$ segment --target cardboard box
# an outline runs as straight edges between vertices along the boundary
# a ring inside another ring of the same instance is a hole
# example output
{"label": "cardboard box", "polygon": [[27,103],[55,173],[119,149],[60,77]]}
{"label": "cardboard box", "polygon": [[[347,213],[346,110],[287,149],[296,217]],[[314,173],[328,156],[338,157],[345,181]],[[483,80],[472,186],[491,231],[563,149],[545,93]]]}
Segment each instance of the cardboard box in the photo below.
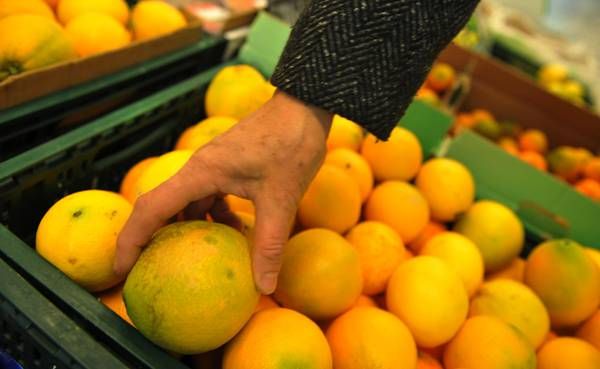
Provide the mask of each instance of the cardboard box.
{"label": "cardboard box", "polygon": [[20,74],[9,78],[0,83],[0,110],[15,106],[52,93],[89,81],[99,78],[195,43],[202,38],[202,26],[199,21],[191,20],[186,27],[164,36],[144,41],[134,42],[123,48],[84,58],[76,59]]}
{"label": "cardboard box", "polygon": [[259,11],[263,10],[266,6],[266,1],[260,1],[256,0],[253,7],[248,7],[236,10],[232,10],[214,1],[192,1],[185,6],[185,10],[192,16],[202,22],[204,30],[212,34],[221,34],[225,32],[251,24],[257,15]]}
{"label": "cardboard box", "polygon": [[465,111],[480,108],[489,110],[497,119],[514,121],[527,128],[537,128],[546,133],[552,147],[565,145],[585,147],[593,152],[600,152],[600,116],[588,110],[580,108],[544,90],[525,74],[488,57],[470,51],[452,44],[441,53],[439,60],[448,63],[459,71],[467,69],[470,76],[470,86],[463,99],[460,108]]}

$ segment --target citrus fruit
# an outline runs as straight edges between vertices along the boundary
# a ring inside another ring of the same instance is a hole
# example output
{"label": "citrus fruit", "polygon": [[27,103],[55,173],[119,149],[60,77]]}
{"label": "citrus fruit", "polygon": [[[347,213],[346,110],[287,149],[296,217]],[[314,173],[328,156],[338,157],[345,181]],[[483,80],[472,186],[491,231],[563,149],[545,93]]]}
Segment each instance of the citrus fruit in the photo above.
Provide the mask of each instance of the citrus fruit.
{"label": "citrus fruit", "polygon": [[255,308],[255,313],[256,313],[263,310],[274,308],[278,308],[279,306],[272,298],[272,297],[265,295],[261,295],[259,299],[259,301]]}
{"label": "citrus fruit", "polygon": [[84,57],[120,48],[130,43],[131,36],[124,26],[112,17],[102,13],[95,13],[91,12],[79,15],[73,18],[66,24],[65,29],[66,33],[70,36],[73,41],[74,46],[79,56]]}
{"label": "citrus fruit", "polygon": [[364,215],[367,220],[380,221],[390,226],[398,233],[405,244],[413,241],[423,230],[429,222],[429,208],[427,202],[421,193],[413,186],[407,183],[398,181],[387,181],[375,187],[366,203]]}
{"label": "citrus fruit", "polygon": [[108,290],[101,292],[98,296],[99,300],[106,306],[130,324],[133,325],[127,313],[125,305],[123,298],[123,284],[118,285]]}
{"label": "citrus fruit", "polygon": [[550,152],[547,158],[549,167],[551,172],[568,181],[573,181],[577,179],[584,169],[588,161],[591,159],[586,151],[566,146],[560,146]]}
{"label": "citrus fruit", "polygon": [[192,155],[194,153],[189,150],[177,150],[161,155],[145,169],[138,179],[135,191],[138,197],[143,194],[152,190],[169,179],[174,175],[185,165]]}
{"label": "citrus fruit", "polygon": [[326,319],[336,316],[350,308],[362,292],[362,277],[359,257],[357,252],[348,241],[338,234],[329,230],[316,228],[300,232],[293,236],[284,247],[282,264],[274,297],[284,306],[298,311],[314,319]]}
{"label": "citrus fruit", "polygon": [[579,192],[586,196],[587,196],[596,201],[600,201],[600,182],[590,178],[586,178],[579,181],[574,184],[574,188]]}
{"label": "citrus fruit", "polygon": [[538,369],[595,369],[600,368],[600,351],[590,344],[585,341],[576,338],[566,337],[559,337],[545,344],[538,353]]}
{"label": "citrus fruit", "polygon": [[493,272],[501,269],[510,263],[516,256],[520,254],[524,244],[524,229],[522,224],[512,210],[501,204],[493,201],[486,200],[482,200],[475,203],[458,221],[454,226],[454,230],[470,239],[477,245],[483,256],[485,268],[486,272]]}
{"label": "citrus fruit", "polygon": [[518,282],[523,282],[524,278],[525,260],[519,257],[517,257],[511,261],[508,265],[501,269],[493,273],[490,273],[487,277],[488,280],[491,280],[499,278],[504,278],[511,279]]}
{"label": "citrus fruit", "polygon": [[434,347],[449,341],[458,330],[466,318],[468,310],[468,297],[463,284],[457,274],[440,259],[429,256],[418,256],[402,263],[393,274],[389,282],[386,294],[386,301],[388,310],[400,318],[408,327],[420,347]]}
{"label": "citrus fruit", "polygon": [[353,180],[347,172],[333,165],[324,164],[320,169],[306,191],[298,206],[298,218],[301,224],[307,228],[327,228],[342,234],[358,222],[360,216],[361,204],[360,192],[358,184]]}
{"label": "citrus fruit", "polygon": [[120,194],[128,200],[133,205],[138,196],[136,192],[137,182],[142,174],[158,157],[151,157],[143,160],[139,162],[129,169],[120,185]]}
{"label": "citrus fruit", "polygon": [[427,103],[434,106],[439,106],[441,102],[440,103],[440,99],[438,96],[435,91],[426,87],[420,87],[415,96],[415,100],[419,100]]}
{"label": "citrus fruit", "polygon": [[525,270],[525,282],[542,300],[550,315],[552,327],[558,327],[573,326],[582,322],[596,311],[600,302],[600,272],[594,263],[581,246],[574,241],[562,239],[545,242],[535,248],[527,260]]}
{"label": "citrus fruit", "polygon": [[418,354],[418,358],[417,365],[416,369],[443,369],[441,365],[437,359],[430,355],[419,350]]}
{"label": "citrus fruit", "polygon": [[462,235],[455,232],[442,232],[430,239],[421,251],[420,255],[427,255],[437,257],[446,263],[450,268],[456,272],[461,279],[469,296],[472,296],[482,283],[484,271],[483,259],[479,250],[475,244],[469,239]]}
{"label": "citrus fruit", "polygon": [[543,155],[535,151],[523,151],[518,153],[518,157],[523,161],[536,168],[543,171],[547,171],[548,167],[547,163]]}
{"label": "citrus fruit", "polygon": [[540,346],[546,337],[550,328],[550,323],[549,316],[541,300],[537,297],[533,291],[521,283],[507,279],[496,279],[496,280],[484,283],[473,298],[471,302],[470,311],[470,316],[487,315],[495,316],[500,319],[518,329],[528,340],[532,346],[536,348]]}
{"label": "citrus fruit", "polygon": [[168,350],[184,354],[194,354],[209,351],[222,345],[234,336],[253,314],[259,295],[253,282],[249,249],[245,237],[234,229],[221,224],[202,221],[172,223],[159,230],[154,236],[127,277],[123,292],[128,314],[139,331],[156,344]]}
{"label": "citrus fruit", "polygon": [[81,286],[92,292],[100,291],[111,287],[123,280],[113,272],[113,264],[115,256],[117,237],[133,209],[128,201],[118,194],[106,191],[94,190],[88,190],[71,194],[56,202],[46,213],[39,224],[36,235],[36,250],[45,259],[54,265]]}
{"label": "citrus fruit", "polygon": [[339,148],[346,148],[355,151],[359,151],[364,136],[362,127],[352,121],[338,115],[334,115],[329,133],[326,141],[327,149],[331,150]]}
{"label": "citrus fruit", "polygon": [[523,131],[519,137],[519,146],[520,150],[525,151],[533,151],[542,154],[546,152],[548,148],[548,144],[546,136],[542,131],[535,129],[530,129]]}
{"label": "citrus fruit", "polygon": [[444,369],[474,368],[479,369],[536,369],[536,357],[534,349],[526,339],[519,331],[495,317],[482,315],[474,317],[468,319],[454,338],[449,343],[444,354]]}
{"label": "citrus fruit", "polygon": [[600,351],[600,308],[590,317],[577,329],[576,334],[577,337],[584,340],[593,345]]}
{"label": "citrus fruit", "polygon": [[395,127],[387,141],[380,141],[373,134],[368,134],[362,143],[361,153],[370,165],[375,178],[379,181],[394,180],[400,180],[404,181],[412,179],[417,173],[421,165],[423,155],[420,143],[415,135],[410,131],[404,128],[399,127]]}
{"label": "citrus fruit", "polygon": [[585,251],[588,255],[595,263],[597,266],[599,270],[600,268],[600,250],[591,248],[585,248]]}
{"label": "citrus fruit", "polygon": [[414,239],[407,245],[412,252],[418,254],[420,253],[422,249],[429,240],[436,235],[447,230],[444,224],[433,221],[430,221],[417,236],[415,239]]}
{"label": "citrus fruit", "polygon": [[230,210],[236,212],[242,212],[250,214],[255,214],[255,208],[253,203],[251,200],[245,199],[231,194],[226,196],[225,195],[225,200]]}
{"label": "citrus fruit", "polygon": [[388,281],[396,267],[403,261],[405,250],[403,242],[397,233],[390,227],[383,223],[372,221],[367,221],[358,224],[351,229],[345,237],[354,247],[358,251],[363,278],[363,293],[367,295],[375,295],[384,291]]}
{"label": "citrus fruit", "polygon": [[175,146],[175,150],[189,150],[196,151],[211,141],[216,137],[222,134],[231,128],[237,123],[237,119],[228,117],[214,116],[205,119],[193,126],[186,129],[179,138]]}
{"label": "citrus fruit", "polygon": [[259,71],[248,65],[235,65],[233,66],[227,66],[220,70],[212,80],[205,95],[205,106],[206,112],[209,117],[216,116],[228,116],[239,120],[251,114],[263,105],[270,97],[266,81]]}
{"label": "citrus fruit", "polygon": [[361,307],[378,307],[376,303],[370,296],[364,295],[361,294],[355,302],[352,307],[352,308]]}
{"label": "citrus fruit", "polygon": [[256,313],[237,336],[226,346],[223,362],[223,369],[269,369],[292,368],[331,369],[333,364],[327,340],[317,325],[305,316],[293,310],[282,308],[273,308]]}
{"label": "citrus fruit", "polygon": [[428,87],[434,90],[439,92],[444,91],[451,87],[454,82],[455,78],[455,72],[453,68],[449,65],[445,63],[435,63],[432,68],[428,75],[426,82]]}
{"label": "citrus fruit", "polygon": [[583,171],[585,178],[592,179],[597,181],[600,182],[600,157],[596,157],[591,159],[585,164]]}
{"label": "citrus fruit", "polygon": [[51,8],[42,0],[0,0],[0,19],[4,18],[11,15],[22,14],[34,14],[46,17],[49,19],[54,20],[54,14]]}
{"label": "citrus fruit", "polygon": [[75,58],[77,54],[70,39],[56,22],[44,16],[32,14],[17,14],[0,19],[0,81],[13,75],[40,68]]}
{"label": "citrus fruit", "polygon": [[428,161],[423,165],[417,176],[416,183],[417,187],[426,199],[429,205],[431,216],[434,220],[442,222],[454,221],[458,215],[466,211],[473,204],[475,193],[475,186],[473,177],[467,168],[459,162],[452,159],[442,158],[436,158]]}
{"label": "citrus fruit", "polygon": [[182,13],[174,6],[167,2],[159,0],[146,0],[137,3],[133,8],[131,15],[131,24],[135,40],[144,40],[164,35],[185,27],[187,22]]}
{"label": "citrus fruit", "polygon": [[91,12],[102,13],[106,14],[114,18],[122,24],[126,26],[129,19],[129,9],[126,2],[122,0],[60,0],[57,9],[57,16],[61,23],[66,24],[72,19],[80,15]]}
{"label": "citrus fruit", "polygon": [[335,166],[347,172],[357,183],[359,187],[362,202],[366,201],[373,187],[373,175],[369,166],[369,165],[364,158],[354,151],[344,148],[340,148],[329,151],[326,156],[324,163]]}
{"label": "citrus fruit", "polygon": [[396,368],[415,368],[417,357],[416,346],[414,340],[406,326],[402,321],[392,314],[377,308],[369,307],[358,307],[345,313],[333,321],[327,330],[326,336],[331,349],[333,361],[333,367],[337,369],[365,369]]}
{"label": "citrus fruit", "polygon": [[553,82],[561,82],[567,79],[568,75],[568,69],[563,65],[556,63],[550,63],[542,66],[538,71],[538,79],[542,85],[547,85]]}

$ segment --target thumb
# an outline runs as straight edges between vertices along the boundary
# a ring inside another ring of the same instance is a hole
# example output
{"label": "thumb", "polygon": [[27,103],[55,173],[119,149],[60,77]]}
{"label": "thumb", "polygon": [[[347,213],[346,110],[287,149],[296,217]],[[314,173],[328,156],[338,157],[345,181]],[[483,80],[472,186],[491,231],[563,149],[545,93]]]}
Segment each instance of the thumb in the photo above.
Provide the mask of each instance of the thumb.
{"label": "thumb", "polygon": [[288,239],[297,206],[294,201],[289,200],[283,201],[277,200],[278,196],[271,192],[268,196],[261,197],[255,201],[256,205],[256,218],[253,253],[253,266],[254,278],[258,288],[262,293],[267,295],[273,293],[277,284],[277,280],[282,261],[283,253],[283,248]]}

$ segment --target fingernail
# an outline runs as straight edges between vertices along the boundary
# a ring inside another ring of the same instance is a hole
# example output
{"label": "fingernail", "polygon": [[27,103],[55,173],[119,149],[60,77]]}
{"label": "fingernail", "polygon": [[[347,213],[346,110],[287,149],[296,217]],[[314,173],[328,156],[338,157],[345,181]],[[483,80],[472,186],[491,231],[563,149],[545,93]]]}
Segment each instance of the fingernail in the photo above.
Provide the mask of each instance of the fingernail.
{"label": "fingernail", "polygon": [[267,272],[263,274],[262,275],[260,279],[259,288],[262,294],[268,295],[272,294],[275,290],[277,282],[277,273],[275,272]]}

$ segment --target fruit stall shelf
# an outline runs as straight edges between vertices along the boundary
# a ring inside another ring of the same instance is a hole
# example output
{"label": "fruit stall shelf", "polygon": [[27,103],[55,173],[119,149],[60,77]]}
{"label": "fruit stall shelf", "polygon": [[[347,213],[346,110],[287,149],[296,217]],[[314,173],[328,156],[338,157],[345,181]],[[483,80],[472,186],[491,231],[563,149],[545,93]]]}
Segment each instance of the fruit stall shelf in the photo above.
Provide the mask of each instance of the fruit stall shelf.
{"label": "fruit stall shelf", "polygon": [[205,36],[199,42],[184,48],[112,74],[0,111],[0,162],[68,131],[118,108],[151,94],[221,62],[227,42],[221,38]]}
{"label": "fruit stall shelf", "polygon": [[108,368],[121,369],[129,368],[126,364],[117,359],[108,349],[102,346],[90,335],[82,329],[31,285],[15,270],[6,263],[0,259],[0,353],[6,353],[26,369],[45,368]]}

